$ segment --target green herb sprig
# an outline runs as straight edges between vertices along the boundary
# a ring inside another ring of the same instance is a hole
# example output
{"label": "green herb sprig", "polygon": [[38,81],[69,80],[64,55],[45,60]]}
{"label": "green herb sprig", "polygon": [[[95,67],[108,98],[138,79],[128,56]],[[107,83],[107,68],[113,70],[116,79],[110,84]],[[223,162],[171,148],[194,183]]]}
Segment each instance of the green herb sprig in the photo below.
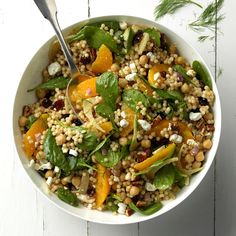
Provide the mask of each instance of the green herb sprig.
{"label": "green herb sprig", "polygon": [[[219,12],[223,6],[224,0],[217,0],[219,1],[214,1],[209,4],[201,14],[198,18],[198,19],[189,24],[190,27],[194,30],[198,32],[202,32],[206,29],[213,31],[215,30],[215,25],[224,19],[224,15],[223,14],[219,14]],[[204,37],[198,38],[202,40],[205,39],[206,39],[206,35],[204,39]]]}
{"label": "green herb sprig", "polygon": [[154,11],[155,19],[157,20],[164,16],[168,14],[173,14],[179,9],[187,5],[192,4],[193,4],[201,8],[203,7],[199,4],[193,1],[187,0],[162,0],[160,4],[157,6],[156,6]]}

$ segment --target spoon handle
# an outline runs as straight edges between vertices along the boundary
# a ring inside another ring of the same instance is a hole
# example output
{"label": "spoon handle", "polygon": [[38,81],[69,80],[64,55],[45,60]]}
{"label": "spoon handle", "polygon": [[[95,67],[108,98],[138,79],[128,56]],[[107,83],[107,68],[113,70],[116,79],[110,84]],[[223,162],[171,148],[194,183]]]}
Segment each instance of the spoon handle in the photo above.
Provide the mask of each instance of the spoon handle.
{"label": "spoon handle", "polygon": [[57,14],[57,10],[55,0],[34,0],[35,3],[41,12],[44,17],[49,21],[54,29],[59,42],[66,58],[69,65],[70,69],[72,75],[78,72],[78,70],[74,62],[70,52],[62,34],[60,27],[58,23]]}

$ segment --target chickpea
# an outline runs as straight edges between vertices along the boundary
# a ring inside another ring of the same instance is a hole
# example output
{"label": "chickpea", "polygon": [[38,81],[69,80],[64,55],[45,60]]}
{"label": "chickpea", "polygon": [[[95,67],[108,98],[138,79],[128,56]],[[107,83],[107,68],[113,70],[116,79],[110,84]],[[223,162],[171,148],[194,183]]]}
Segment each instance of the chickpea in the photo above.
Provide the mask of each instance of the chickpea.
{"label": "chickpea", "polygon": [[197,153],[196,158],[195,156],[196,161],[200,162],[204,161],[205,157],[204,158],[204,153],[201,151]]}
{"label": "chickpea", "polygon": [[61,181],[62,184],[65,185],[71,182],[71,176],[66,176],[68,177],[64,177]]}
{"label": "chickpea", "polygon": [[21,116],[18,121],[19,126],[21,127],[25,127],[26,126],[28,121],[27,117],[23,116]]}
{"label": "chickpea", "polygon": [[64,134],[59,134],[61,135],[56,136],[56,141],[57,145],[61,145],[65,143],[66,139]]}
{"label": "chickpea", "polygon": [[123,160],[122,163],[122,167],[125,169],[129,167],[130,165],[130,161],[128,160]]}
{"label": "chickpea", "polygon": [[201,162],[196,161],[192,164],[192,168],[195,169],[202,167],[201,166]]}
{"label": "chickpea", "polygon": [[143,66],[148,63],[148,57],[146,55],[142,55],[139,59],[139,64]]}
{"label": "chickpea", "polygon": [[110,69],[111,69],[112,72],[118,72],[120,68],[118,64],[117,63],[113,63]]}
{"label": "chickpea", "polygon": [[78,176],[74,176],[71,181],[72,183],[75,187],[77,190],[79,188],[81,181],[80,177]]}
{"label": "chickpea", "polygon": [[185,59],[182,57],[180,56],[175,59],[175,63],[178,64],[182,65],[185,64]]}
{"label": "chickpea", "polygon": [[54,174],[52,170],[48,170],[45,174],[45,178],[47,179],[49,177],[53,177]]}
{"label": "chickpea", "polygon": [[119,192],[121,193],[117,194],[122,200],[123,201],[126,197],[126,193],[124,192]]}
{"label": "chickpea", "polygon": [[203,146],[204,148],[209,150],[212,146],[212,141],[209,139],[208,139],[203,142]]}
{"label": "chickpea", "polygon": [[188,154],[185,156],[185,161],[189,163],[192,163],[194,161],[194,157],[192,155]]}
{"label": "chickpea", "polygon": [[151,141],[147,139],[143,139],[141,142],[141,146],[145,148],[150,148],[151,146]]}
{"label": "chickpea", "polygon": [[47,93],[47,90],[43,89],[37,89],[36,92],[36,96],[40,99],[45,97]]}
{"label": "chickpea", "polygon": [[126,137],[121,137],[119,140],[119,144],[122,146],[128,145],[127,144],[128,141]]}
{"label": "chickpea", "polygon": [[126,197],[124,201],[124,203],[128,205],[128,204],[132,202],[131,198],[127,197]]}
{"label": "chickpea", "polygon": [[120,78],[119,81],[119,85],[121,88],[125,88],[128,84],[128,81],[126,79],[122,78]]}
{"label": "chickpea", "polygon": [[213,114],[211,113],[207,113],[204,115],[204,119],[207,120],[212,120],[213,118]]}
{"label": "chickpea", "polygon": [[125,181],[125,173],[122,173],[120,176],[120,180],[121,182]]}
{"label": "chickpea", "polygon": [[181,87],[181,91],[184,93],[189,93],[190,89],[188,84],[186,83],[184,83]]}
{"label": "chickpea", "polygon": [[140,192],[140,188],[136,186],[131,186],[131,187],[129,192],[131,196],[135,196],[139,194]]}
{"label": "chickpea", "polygon": [[169,53],[171,54],[175,54],[177,50],[175,45],[173,44],[171,44],[169,48]]}

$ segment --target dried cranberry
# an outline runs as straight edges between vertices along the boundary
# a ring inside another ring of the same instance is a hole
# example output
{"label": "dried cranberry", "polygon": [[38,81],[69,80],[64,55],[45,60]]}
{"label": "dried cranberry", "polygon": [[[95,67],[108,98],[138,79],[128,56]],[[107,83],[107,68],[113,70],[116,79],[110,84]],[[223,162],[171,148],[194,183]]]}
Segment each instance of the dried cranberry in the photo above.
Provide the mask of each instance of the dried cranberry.
{"label": "dried cranberry", "polygon": [[157,112],[157,115],[161,117],[161,119],[165,119],[166,118],[166,114],[164,112],[160,111],[161,112]]}
{"label": "dried cranberry", "polygon": [[165,78],[166,76],[166,72],[165,71],[161,71],[160,74],[162,78]]}
{"label": "dried cranberry", "polygon": [[88,188],[87,192],[88,196],[93,197],[95,193],[95,192],[94,188],[90,187],[91,188]]}
{"label": "dried cranberry", "polygon": [[62,118],[64,118],[64,119],[70,116],[68,115],[70,114],[62,114]]}
{"label": "dried cranberry", "polygon": [[135,158],[138,163],[144,161],[146,158],[147,160],[147,153],[145,152],[138,152],[136,156],[136,158]]}
{"label": "dried cranberry", "polygon": [[196,113],[200,112],[199,108],[195,108],[197,109],[191,109],[190,112]]}
{"label": "dried cranberry", "polygon": [[96,58],[97,54],[95,49],[93,48],[90,49],[90,54],[91,62],[93,62]]}
{"label": "dried cranberry", "polygon": [[52,105],[52,101],[50,99],[46,98],[45,98],[41,100],[40,104],[45,108],[47,108],[51,106]]}
{"label": "dried cranberry", "polygon": [[167,38],[165,34],[161,33],[160,42],[161,40],[161,48],[165,50],[168,50],[168,46],[169,47],[167,42]]}
{"label": "dried cranberry", "polygon": [[81,56],[80,58],[80,62],[85,65],[89,64],[91,61],[91,60],[90,56],[86,57],[87,56]]}
{"label": "dried cranberry", "polygon": [[167,145],[169,143],[169,139],[165,138],[163,138],[161,139],[157,142],[159,146]]}
{"label": "dried cranberry", "polygon": [[202,97],[199,97],[198,100],[199,100],[199,104],[203,106],[209,105],[209,104],[207,99]]}
{"label": "dried cranberry", "polygon": [[133,44],[139,43],[141,41],[143,34],[144,33],[140,30],[138,30],[136,34],[134,36],[133,40]]}
{"label": "dried cranberry", "polygon": [[64,101],[60,99],[60,100],[55,101],[53,105],[53,109],[54,107],[57,111],[62,109],[64,106]]}
{"label": "dried cranberry", "polygon": [[77,126],[83,125],[82,124],[82,123],[80,119],[77,119],[73,120],[73,123]]}

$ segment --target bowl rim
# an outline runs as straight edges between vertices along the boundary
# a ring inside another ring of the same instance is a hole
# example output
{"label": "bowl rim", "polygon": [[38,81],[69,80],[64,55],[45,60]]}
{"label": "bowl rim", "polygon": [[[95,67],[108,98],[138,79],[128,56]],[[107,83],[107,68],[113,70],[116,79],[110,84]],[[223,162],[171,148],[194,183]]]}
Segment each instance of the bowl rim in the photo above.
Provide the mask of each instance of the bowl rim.
{"label": "bowl rim", "polygon": [[[62,30],[65,33],[67,30],[69,32],[79,25],[84,25],[91,22],[96,22],[106,20],[118,20],[123,19],[128,22],[136,19],[140,21],[145,22],[145,25],[155,25],[158,29],[162,28],[179,38],[183,43],[187,44],[205,67],[211,78],[213,89],[215,96],[215,100],[214,107],[216,107],[215,114],[217,111],[217,128],[214,133],[214,140],[213,145],[211,151],[211,160],[208,155],[208,157],[203,169],[200,173],[201,174],[192,185],[187,186],[186,194],[177,197],[176,199],[172,200],[173,204],[169,207],[165,206],[162,209],[161,213],[158,212],[149,216],[140,216],[136,218],[128,217],[128,218],[133,220],[111,221],[105,221],[101,219],[103,218],[93,220],[89,215],[82,216],[72,211],[73,207],[57,199],[51,195],[46,193],[40,188],[36,184],[36,183],[27,171],[20,157],[19,148],[21,148],[17,146],[17,142],[15,134],[15,128],[17,128],[14,118],[17,96],[21,81],[24,77],[26,71],[30,65],[33,59],[44,46],[55,38],[55,36],[50,38],[36,51],[22,74],[21,79],[17,87],[15,97],[13,109],[13,134],[15,146],[17,153],[18,158],[24,170],[36,189],[47,199],[57,207],[67,213],[81,219],[95,223],[115,225],[119,225],[137,223],[149,220],[157,217],[173,209],[183,203],[185,199],[191,195],[196,189],[202,181],[208,172],[212,164],[215,159],[216,153],[219,145],[221,130],[222,119],[221,106],[219,94],[214,78],[211,73],[207,65],[201,56],[188,40],[184,39],[183,37],[164,25],[148,19],[141,17],[129,15],[105,15],[103,16],[93,17],[82,20],[67,27]],[[91,211],[85,207],[87,211]],[[115,218],[119,216],[114,216]],[[125,215],[125,220],[127,217]]]}

